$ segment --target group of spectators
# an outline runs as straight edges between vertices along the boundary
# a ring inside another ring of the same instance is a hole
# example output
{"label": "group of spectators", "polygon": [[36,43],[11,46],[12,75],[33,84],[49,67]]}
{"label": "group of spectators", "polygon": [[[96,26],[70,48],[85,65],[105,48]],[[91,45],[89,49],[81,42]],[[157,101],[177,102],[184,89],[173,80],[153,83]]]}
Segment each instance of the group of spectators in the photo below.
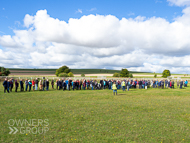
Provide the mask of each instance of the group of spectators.
{"label": "group of spectators", "polygon": [[[85,80],[87,79],[79,80],[65,79],[63,78],[58,80],[57,79],[55,83],[54,80],[49,81],[48,79],[38,80],[38,78],[31,80],[26,79],[25,81],[22,79],[18,81],[12,78],[8,80],[6,78],[4,82],[3,81],[4,90],[5,94],[7,90],[7,93],[12,92],[14,86],[15,84],[15,91],[16,93],[18,89],[20,86],[20,91],[24,91],[39,90],[49,90],[49,87],[51,83],[51,88],[54,89],[54,85],[56,85],[56,89],[59,90],[79,90],[84,89],[82,90],[89,89],[93,90],[96,89],[106,89],[113,90],[114,94],[116,93],[117,95],[117,89],[121,89],[124,91],[128,90],[128,92],[130,88],[141,89],[146,89],[150,87],[155,88],[174,88],[175,83],[173,82],[175,81],[163,80],[159,80],[161,81],[155,80],[129,80],[131,79],[125,80],[116,80],[112,79],[108,80],[107,79],[96,81],[98,80]],[[182,88],[182,86],[187,87],[188,81],[186,80],[187,81],[180,80],[182,81],[177,81],[177,88]]]}

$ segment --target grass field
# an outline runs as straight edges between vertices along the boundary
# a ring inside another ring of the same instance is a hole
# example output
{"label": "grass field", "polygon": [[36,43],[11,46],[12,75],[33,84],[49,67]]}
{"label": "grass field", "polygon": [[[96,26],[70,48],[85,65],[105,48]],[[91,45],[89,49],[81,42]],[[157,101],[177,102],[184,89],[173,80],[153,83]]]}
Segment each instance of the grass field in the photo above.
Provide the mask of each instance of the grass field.
{"label": "grass field", "polygon": [[[117,72],[118,73],[120,73],[120,70],[116,70],[102,69],[71,69],[71,72],[74,74],[113,74]],[[57,69],[17,69],[11,68],[9,69],[11,72],[11,74],[17,74],[21,72],[29,75],[30,74],[35,72],[35,74],[55,74],[56,70]],[[130,73],[145,74],[149,74],[146,72],[142,72],[130,71]]]}
{"label": "grass field", "polygon": [[[164,143],[177,142],[175,143],[184,142],[190,142],[190,88],[182,89],[151,89],[145,90],[133,89],[128,92],[119,91],[117,96],[112,96],[112,91],[106,90],[58,91],[54,90],[46,91],[39,91],[11,93],[4,94],[2,86],[0,86],[0,119],[1,123],[0,138],[0,142],[56,142],[88,142],[92,143],[109,142],[113,143],[116,142],[134,142],[132,143],[141,142],[155,142]],[[10,131],[8,121],[11,119],[44,119],[48,119],[48,126],[49,130],[44,134],[38,134],[26,133],[22,134],[18,132],[14,134],[9,134]]]}

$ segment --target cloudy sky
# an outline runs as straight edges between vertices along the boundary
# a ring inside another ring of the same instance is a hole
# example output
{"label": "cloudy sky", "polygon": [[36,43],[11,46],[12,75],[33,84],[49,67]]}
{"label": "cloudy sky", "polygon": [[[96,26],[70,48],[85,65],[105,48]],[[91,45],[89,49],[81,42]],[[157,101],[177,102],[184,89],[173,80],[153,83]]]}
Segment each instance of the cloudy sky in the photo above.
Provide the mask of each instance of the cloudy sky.
{"label": "cloudy sky", "polygon": [[134,71],[161,72],[165,69],[169,69],[173,73],[190,73],[190,0],[148,0],[144,1],[140,0],[127,1],[119,0],[118,1],[112,0],[102,2],[101,0],[87,0],[53,1],[41,0],[40,2],[36,0],[20,1],[7,0],[0,2],[0,66],[11,68],[57,68],[63,65],[67,65],[71,68],[97,68],[116,69],[127,68]]}

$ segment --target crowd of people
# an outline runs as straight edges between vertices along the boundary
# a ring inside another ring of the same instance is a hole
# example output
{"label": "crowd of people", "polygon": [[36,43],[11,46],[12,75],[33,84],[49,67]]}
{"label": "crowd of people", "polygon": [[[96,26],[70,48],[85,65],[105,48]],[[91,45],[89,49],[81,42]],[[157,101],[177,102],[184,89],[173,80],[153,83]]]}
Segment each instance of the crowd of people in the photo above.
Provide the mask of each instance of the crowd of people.
{"label": "crowd of people", "polygon": [[[116,80],[112,79],[106,80],[108,79],[100,80],[87,80],[84,78],[83,80],[79,80],[65,79],[63,78],[55,81],[53,80],[49,81],[48,79],[39,80],[38,78],[31,80],[26,79],[25,81],[22,79],[18,81],[19,80],[15,80],[12,78],[8,80],[7,77],[3,83],[4,89],[4,93],[8,92],[8,93],[13,91],[13,87],[15,86],[15,92],[17,92],[19,87],[21,92],[24,91],[39,90],[45,91],[43,90],[49,90],[49,86],[53,90],[55,85],[55,89],[60,90],[84,90],[88,89],[92,90],[97,89],[95,90],[106,89],[113,90],[113,94],[115,95],[116,94],[117,96],[117,90],[121,89],[124,91],[128,90],[128,92],[130,88],[141,89],[146,89],[150,87],[155,88],[172,88],[174,89],[175,82],[172,80],[159,80],[161,81],[155,80],[134,80],[130,79],[126,80]],[[180,80],[182,81],[177,81],[177,88],[187,87],[188,81],[186,80],[187,81]]]}

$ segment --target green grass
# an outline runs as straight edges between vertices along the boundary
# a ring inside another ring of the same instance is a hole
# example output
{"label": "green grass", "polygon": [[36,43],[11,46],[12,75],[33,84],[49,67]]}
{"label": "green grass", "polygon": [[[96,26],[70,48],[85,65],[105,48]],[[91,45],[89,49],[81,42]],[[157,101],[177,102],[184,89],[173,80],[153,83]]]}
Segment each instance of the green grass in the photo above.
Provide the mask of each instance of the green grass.
{"label": "green grass", "polygon": [[[161,142],[165,143],[174,142],[190,142],[190,136],[189,132],[190,128],[190,88],[182,89],[152,89],[145,90],[133,89],[128,92],[118,91],[118,96],[113,96],[112,91],[106,90],[97,90],[93,91],[89,90],[75,91],[58,91],[54,90],[46,91],[41,91],[23,92],[4,94],[2,86],[0,86],[0,133],[0,142],[91,142],[89,143],[98,142],[96,143],[105,142],[135,142]],[[18,133],[14,134],[9,134],[10,131],[8,123],[9,119],[49,119],[49,131],[44,134],[22,134]]]}

